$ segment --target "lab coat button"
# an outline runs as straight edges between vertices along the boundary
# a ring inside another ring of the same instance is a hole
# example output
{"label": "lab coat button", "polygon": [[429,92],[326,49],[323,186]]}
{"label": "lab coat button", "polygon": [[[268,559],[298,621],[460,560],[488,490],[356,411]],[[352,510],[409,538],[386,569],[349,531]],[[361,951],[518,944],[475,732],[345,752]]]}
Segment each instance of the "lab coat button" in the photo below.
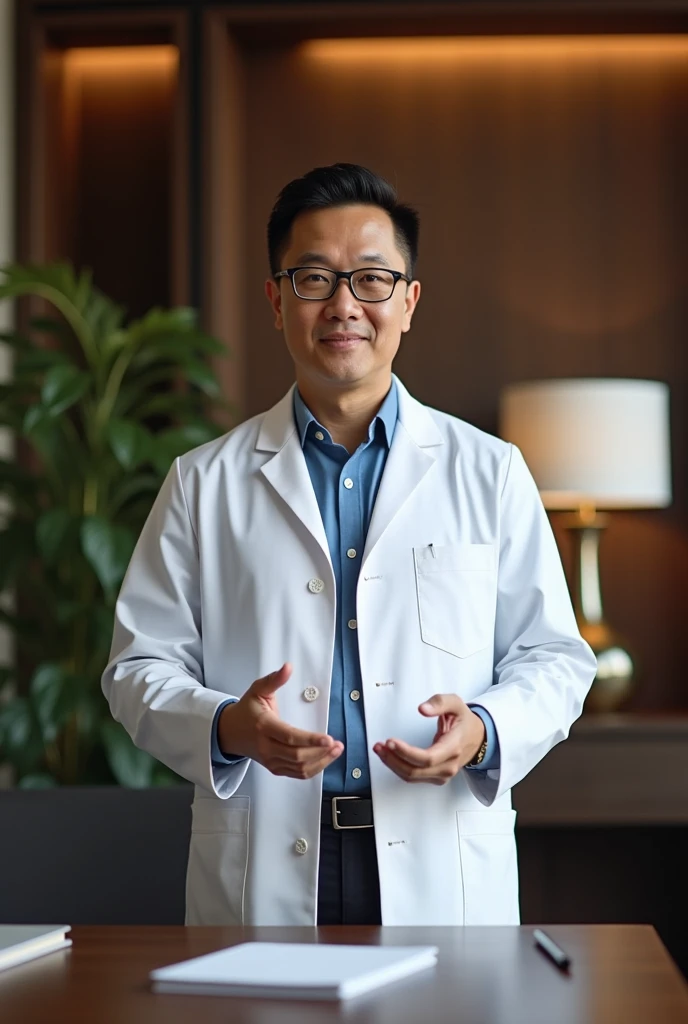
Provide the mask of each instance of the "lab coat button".
{"label": "lab coat button", "polygon": [[298,838],[295,843],[295,850],[297,854],[302,855],[306,853],[308,849],[308,843],[306,839],[302,838]]}
{"label": "lab coat button", "polygon": [[313,578],[308,583],[308,588],[311,593],[316,594],[321,592],[324,588],[324,583],[321,579]]}
{"label": "lab coat button", "polygon": [[303,692],[303,696],[306,701],[310,702],[314,701],[319,697],[320,693],[319,688],[312,686],[306,688]]}

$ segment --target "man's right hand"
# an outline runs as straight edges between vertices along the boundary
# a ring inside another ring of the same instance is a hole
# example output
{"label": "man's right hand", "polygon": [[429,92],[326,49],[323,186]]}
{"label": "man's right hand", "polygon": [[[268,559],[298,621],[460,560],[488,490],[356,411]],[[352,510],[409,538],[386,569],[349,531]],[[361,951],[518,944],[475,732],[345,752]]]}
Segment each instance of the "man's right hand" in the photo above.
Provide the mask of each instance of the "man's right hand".
{"label": "man's right hand", "polygon": [[218,724],[218,737],[220,749],[228,754],[247,757],[258,762],[275,775],[307,780],[320,773],[343,752],[343,744],[324,734],[306,732],[289,725],[279,717],[276,692],[291,676],[291,664],[285,663],[280,669],[256,681],[238,702],[226,706],[221,713]]}

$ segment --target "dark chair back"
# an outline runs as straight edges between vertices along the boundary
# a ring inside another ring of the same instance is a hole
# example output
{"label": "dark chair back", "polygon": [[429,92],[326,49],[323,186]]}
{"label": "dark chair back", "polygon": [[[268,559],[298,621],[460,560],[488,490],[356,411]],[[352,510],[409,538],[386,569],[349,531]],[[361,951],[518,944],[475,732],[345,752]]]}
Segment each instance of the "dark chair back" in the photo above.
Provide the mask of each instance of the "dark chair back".
{"label": "dark chair back", "polygon": [[193,786],[181,786],[140,790],[117,787],[69,787],[40,790],[0,790],[0,923],[131,924],[184,924],[185,879],[190,833]]}

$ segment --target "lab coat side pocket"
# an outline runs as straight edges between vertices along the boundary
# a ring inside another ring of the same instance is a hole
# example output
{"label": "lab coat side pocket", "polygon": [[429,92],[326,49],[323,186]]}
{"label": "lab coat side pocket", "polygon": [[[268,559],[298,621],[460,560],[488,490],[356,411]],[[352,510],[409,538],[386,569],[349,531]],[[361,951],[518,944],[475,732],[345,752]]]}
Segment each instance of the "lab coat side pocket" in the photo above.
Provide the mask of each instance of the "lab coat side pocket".
{"label": "lab coat side pocket", "polygon": [[462,875],[464,910],[464,925],[507,925],[520,924],[517,856],[514,830],[516,815],[514,810],[493,811],[489,810],[468,811],[458,810],[456,816]]}
{"label": "lab coat side pocket", "polygon": [[245,795],[224,800],[214,798],[197,798],[192,805],[192,826],[186,888],[186,925],[239,925],[244,923],[244,898],[248,863],[250,798]]}

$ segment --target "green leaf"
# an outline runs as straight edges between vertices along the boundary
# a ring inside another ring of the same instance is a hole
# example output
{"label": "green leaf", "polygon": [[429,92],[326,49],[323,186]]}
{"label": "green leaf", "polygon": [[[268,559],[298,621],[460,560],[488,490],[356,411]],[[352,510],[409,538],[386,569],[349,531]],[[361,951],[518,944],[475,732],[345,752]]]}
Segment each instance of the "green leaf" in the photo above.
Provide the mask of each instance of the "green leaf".
{"label": "green leaf", "polygon": [[14,372],[15,378],[22,375],[40,373],[48,370],[54,366],[71,364],[68,356],[60,350],[40,348],[34,348],[29,351],[21,352],[17,357],[14,364]]}
{"label": "green leaf", "polygon": [[111,719],[106,719],[101,726],[101,738],[104,745],[108,762],[113,774],[120,785],[132,788],[143,788],[151,785],[155,761],[150,755],[136,747],[122,726],[118,723]]}
{"label": "green leaf", "polygon": [[[29,742],[34,731],[34,725],[28,700],[24,697],[13,698],[6,706],[0,708],[0,755],[3,751],[10,753],[24,748]],[[4,758],[0,757],[0,761]]]}
{"label": "green leaf", "polygon": [[195,362],[185,366],[185,371],[188,381],[196,386],[208,396],[213,397],[220,394],[220,387],[219,382],[215,373],[209,366],[201,362]]}
{"label": "green leaf", "polygon": [[202,444],[214,439],[217,435],[211,425],[195,424],[189,424],[183,427],[169,430],[160,433],[154,438],[153,464],[161,475],[166,474],[175,458]]}
{"label": "green leaf", "polygon": [[123,468],[129,470],[134,469],[143,462],[147,461],[150,455],[151,437],[150,432],[140,424],[128,420],[114,419],[108,424],[107,431],[110,446],[117,460]]}
{"label": "green leaf", "polygon": [[33,675],[30,685],[30,693],[33,707],[40,726],[44,742],[52,744],[67,719],[73,711],[78,699],[78,692],[76,686],[69,686],[73,679],[59,664],[47,663],[40,666]]}
{"label": "green leaf", "polygon": [[16,786],[21,789],[44,789],[58,787],[58,782],[54,777],[45,773],[31,773],[21,777]]}
{"label": "green leaf", "polygon": [[46,407],[40,404],[36,404],[28,409],[23,421],[22,428],[22,432],[27,436],[31,435],[37,427],[43,425],[50,416],[49,412]]}
{"label": "green leaf", "polygon": [[58,365],[49,370],[46,374],[43,385],[41,395],[43,403],[47,408],[50,415],[54,417],[64,412],[79,400],[85,393],[89,386],[91,378],[85,373],[70,365]]}
{"label": "green leaf", "polygon": [[81,523],[81,541],[83,553],[96,574],[106,594],[111,593],[122,581],[135,545],[135,538],[131,531],[120,525],[111,523],[100,516],[87,516]]}
{"label": "green leaf", "polygon": [[69,329],[66,323],[53,317],[43,316],[35,316],[30,319],[30,325],[35,331],[57,336],[62,339],[69,336]]}
{"label": "green leaf", "polygon": [[118,511],[129,501],[133,498],[143,495],[149,495],[149,508],[152,504],[153,499],[160,489],[162,481],[159,474],[150,472],[138,474],[127,478],[114,490],[111,500],[112,509]]}
{"label": "green leaf", "polygon": [[59,506],[49,510],[41,515],[36,525],[36,536],[39,550],[48,565],[54,564],[59,556],[63,556],[69,548],[73,548],[74,543],[78,536],[78,518],[73,516],[68,509]]}

